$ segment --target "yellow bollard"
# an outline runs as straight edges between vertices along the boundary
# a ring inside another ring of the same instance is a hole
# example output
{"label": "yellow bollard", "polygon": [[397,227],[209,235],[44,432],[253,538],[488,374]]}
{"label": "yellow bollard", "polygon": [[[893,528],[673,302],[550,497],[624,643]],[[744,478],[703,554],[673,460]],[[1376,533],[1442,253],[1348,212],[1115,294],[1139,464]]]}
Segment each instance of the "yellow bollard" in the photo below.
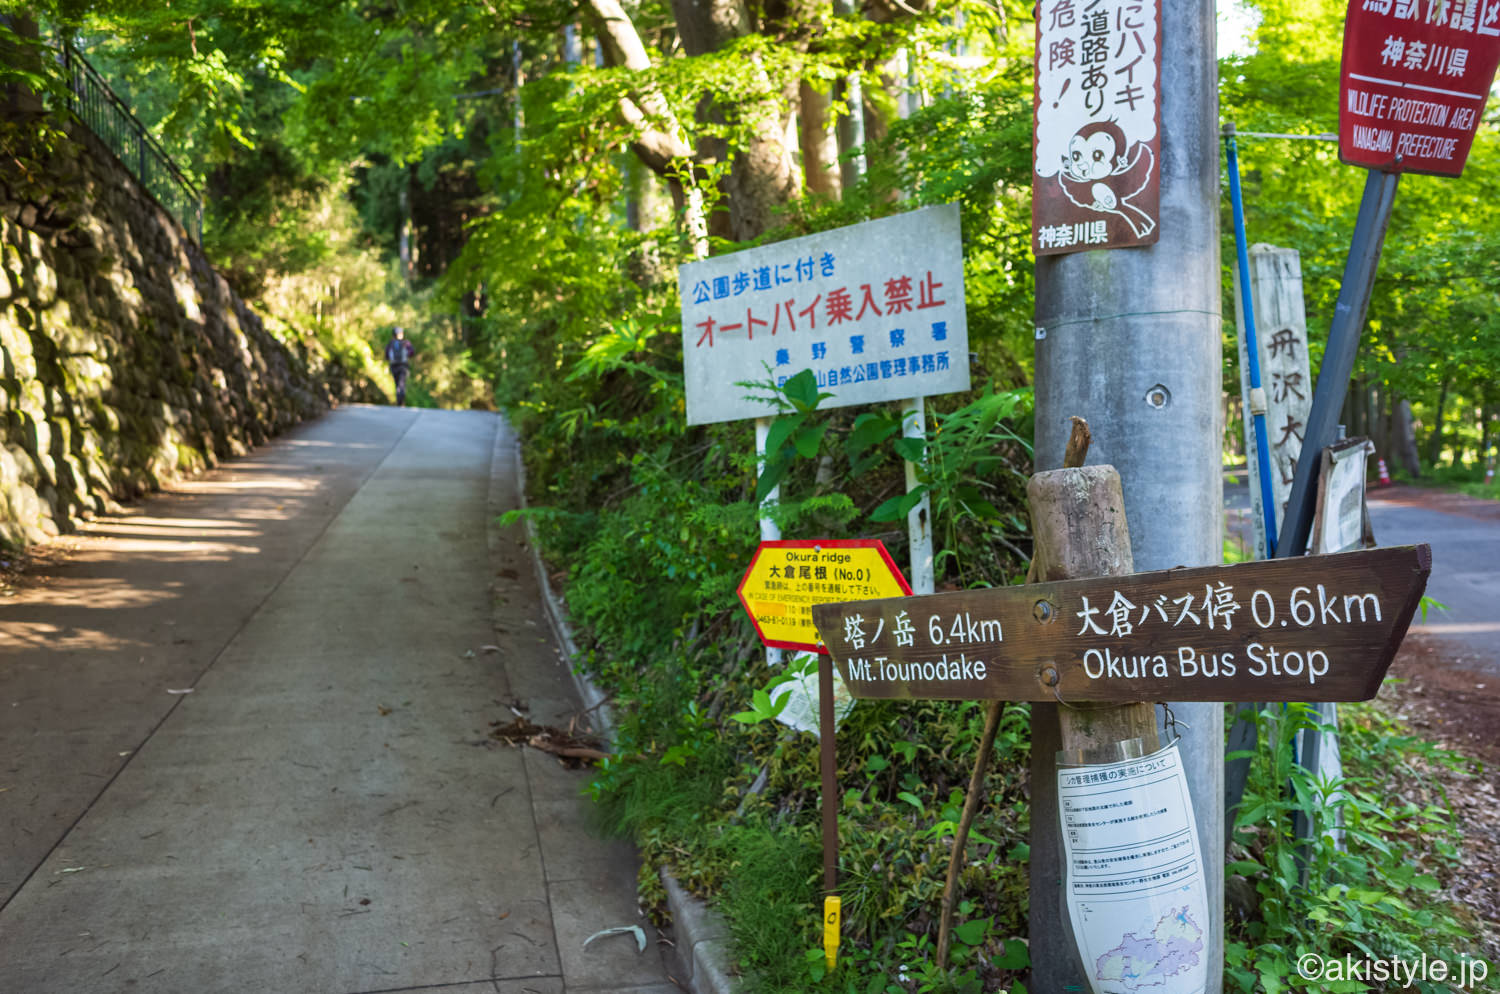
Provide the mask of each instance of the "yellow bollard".
{"label": "yellow bollard", "polygon": [[841,898],[834,896],[825,897],[823,921],[824,927],[824,947],[827,966],[830,972],[835,968],[840,937],[841,907]]}

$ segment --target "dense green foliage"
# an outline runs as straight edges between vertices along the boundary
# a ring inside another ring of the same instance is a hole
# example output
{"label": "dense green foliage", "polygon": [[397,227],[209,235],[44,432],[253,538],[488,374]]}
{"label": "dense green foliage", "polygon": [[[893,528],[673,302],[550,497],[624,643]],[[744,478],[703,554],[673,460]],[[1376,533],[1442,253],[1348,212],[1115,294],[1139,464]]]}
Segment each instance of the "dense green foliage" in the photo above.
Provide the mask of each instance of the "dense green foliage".
{"label": "dense green foliage", "polygon": [[[1345,408],[1352,434],[1372,433],[1391,465],[1415,474],[1419,467],[1406,461],[1399,439],[1386,439],[1378,421],[1403,400],[1411,402],[1416,418],[1416,451],[1422,468],[1468,465],[1468,477],[1483,477],[1483,463],[1494,448],[1500,415],[1495,372],[1500,366],[1500,189],[1500,132],[1492,99],[1461,179],[1407,174],[1401,179],[1355,373],[1357,389],[1376,392],[1377,408],[1374,419]],[[1301,254],[1314,371],[1334,308],[1365,173],[1338,163],[1336,142],[1248,138],[1239,142],[1249,240],[1297,248]],[[1254,51],[1230,56],[1221,62],[1221,117],[1242,131],[1315,135],[1338,131],[1338,83],[1345,4],[1330,2],[1308,4],[1274,1],[1243,5],[1258,14]],[[1229,293],[1233,243],[1226,241],[1224,314],[1235,313]],[[1226,203],[1222,231],[1232,234]]]}
{"label": "dense green foliage", "polygon": [[[727,211],[725,175],[771,101],[787,114],[787,84],[800,78],[827,94],[844,72],[863,75],[872,135],[897,139],[869,157],[871,188],[908,190],[927,202],[962,201],[968,229],[970,309],[983,364],[1008,386],[1024,382],[1028,371],[1029,271],[1025,250],[1029,132],[1029,8],[948,3],[919,18],[873,0],[865,18],[834,18],[816,5],[782,11],[752,7],[751,30],[709,52],[681,58],[670,8],[658,2],[628,9],[655,65],[644,73],[568,56],[560,34],[570,22],[586,37],[590,12],[556,5],[432,0],[394,5],[276,0],[251,6],[216,0],[181,9],[137,1],[6,3],[0,9],[34,10],[93,59],[208,193],[208,242],[239,288],[253,295],[269,285],[277,316],[297,326],[315,322],[346,351],[359,340],[378,347],[383,329],[396,322],[413,328],[427,355],[451,355],[439,394],[458,401],[476,397],[469,375],[493,371],[492,347],[536,316],[503,284],[519,273],[578,291],[576,311],[589,314],[588,283],[619,273],[612,261],[631,258],[634,275],[664,278],[683,255],[680,231],[644,224],[638,251],[615,241],[646,172],[630,151],[637,134],[616,109],[655,88],[699,153],[692,174],[673,173]],[[1410,175],[1403,180],[1357,376],[1377,409],[1346,418],[1377,433],[1404,399],[1413,405],[1416,426],[1408,473],[1443,463],[1478,476],[1493,445],[1496,314],[1500,144],[1492,113],[1482,126],[1462,181]],[[1342,3],[1238,3],[1255,23],[1248,46],[1222,62],[1221,114],[1244,131],[1314,134],[1334,131]],[[1301,250],[1315,353],[1331,312],[1361,182],[1326,143],[1246,139],[1241,143],[1250,238]],[[878,214],[894,205],[858,191],[854,197],[789,199],[774,207],[794,233]],[[918,92],[956,94],[898,121],[887,55],[904,45],[918,57],[910,86]],[[411,242],[405,265],[417,278],[414,297],[391,260],[404,229]],[[695,105],[704,91],[742,95],[703,114]],[[425,281],[447,276],[439,298],[421,292]],[[353,198],[358,216],[332,208]]]}
{"label": "dense green foliage", "polygon": [[[1229,864],[1231,912],[1226,937],[1225,990],[1276,993],[1306,984],[1295,967],[1302,955],[1419,961],[1423,955],[1458,963],[1463,955],[1474,955],[1472,935],[1450,908],[1433,897],[1459,869],[1460,834],[1434,769],[1467,769],[1468,763],[1404,732],[1375,705],[1347,705],[1340,708],[1339,743],[1345,769],[1344,779],[1322,780],[1294,762],[1294,738],[1307,728],[1332,731],[1307,704],[1268,705],[1256,717],[1263,748],[1252,755],[1250,780],[1236,819]],[[1300,813],[1310,818],[1312,841],[1298,840],[1293,833],[1294,816]],[[1446,985],[1422,979],[1414,986],[1425,993],[1447,991]],[[1365,990],[1362,982],[1327,989]]]}
{"label": "dense green foliage", "polygon": [[[321,4],[203,4],[190,13],[160,5],[127,3],[30,5],[49,44],[65,39],[89,59],[164,146],[205,198],[204,248],[236,289],[275,321],[316,335],[330,351],[377,380],[389,380],[378,354],[393,324],[407,327],[422,356],[411,396],[419,402],[492,403],[468,350],[468,336],[457,308],[438,307],[428,281],[408,278],[392,256],[397,232],[372,230],[358,208],[374,160],[406,162],[431,149],[435,158],[462,122],[435,122],[416,108],[421,89],[386,83],[381,106],[357,126],[321,92],[352,71],[349,55],[356,50],[384,56],[356,63],[370,75],[344,85],[364,95],[348,102],[362,109],[376,77],[403,60],[408,32],[387,31],[384,51],[370,41],[382,34],[379,21],[353,6],[334,11]],[[418,192],[436,180],[413,164],[410,183]],[[51,101],[60,105],[66,98],[54,81]],[[55,66],[49,57],[40,63],[55,82]],[[18,8],[3,2],[0,14]]]}
{"label": "dense green foliage", "polygon": [[[616,758],[604,766],[596,790],[615,826],[638,839],[648,860],[642,887],[658,894],[654,873],[662,864],[726,910],[746,974],[763,990],[804,990],[820,974],[816,740],[747,711],[788,675],[769,669],[732,591],[754,547],[757,482],[750,426],[730,424],[685,431],[676,289],[653,276],[687,254],[671,234],[624,232],[582,196],[553,202],[556,221],[521,230],[499,217],[478,226],[466,257],[502,260],[485,266],[506,348],[500,383],[529,439],[528,462],[553,563],[567,571],[570,609],[590,637],[593,672],[627,702]],[[936,898],[984,715],[979,705],[859,706],[843,726],[839,740],[846,940],[837,984],[884,990],[903,961],[914,985],[948,984],[930,972]],[[952,135],[1026,135],[1031,110],[1015,76],[933,104],[912,120],[892,122],[886,145],[871,151],[880,168],[837,202],[793,204],[778,238],[888,213],[898,185],[918,202],[963,199],[972,339],[1001,388],[1024,383],[1029,359],[1029,271],[1012,264],[1027,233],[1024,154],[985,163],[957,159]],[[784,498],[773,514],[786,534],[881,536],[904,561],[903,469],[898,411],[820,411],[809,376],[788,382],[761,492],[779,482]],[[986,390],[933,413],[925,485],[934,502],[941,571],[954,583],[1011,583],[1023,572],[1027,527],[1016,511],[1029,458],[1026,393]],[[976,865],[965,870],[955,976],[996,978],[1024,964],[1025,836],[1026,708],[1009,711],[985,805],[970,843]],[[595,177],[578,177],[568,188],[594,191]],[[974,297],[1007,306],[975,308]]]}

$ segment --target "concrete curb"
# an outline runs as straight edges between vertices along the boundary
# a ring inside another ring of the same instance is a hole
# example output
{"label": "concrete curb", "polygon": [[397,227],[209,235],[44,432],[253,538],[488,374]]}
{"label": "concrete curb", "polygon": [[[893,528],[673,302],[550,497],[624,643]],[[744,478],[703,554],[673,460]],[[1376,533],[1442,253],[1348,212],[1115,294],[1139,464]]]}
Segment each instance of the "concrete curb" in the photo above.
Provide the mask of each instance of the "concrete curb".
{"label": "concrete curb", "polygon": [[663,868],[661,873],[676,942],[673,949],[675,964],[683,984],[695,994],[736,994],[740,986],[730,967],[730,939],[728,927],[722,916],[704,901],[686,892],[670,873]]}
{"label": "concrete curb", "polygon": [[[678,980],[694,994],[737,994],[740,984],[731,969],[729,955],[729,930],[722,916],[704,901],[688,893],[666,869],[661,872],[675,941],[672,952]],[[534,522],[524,518],[527,542],[549,626],[565,656],[565,661],[580,699],[588,710],[597,716],[596,724],[607,739],[612,740],[614,735],[614,715],[605,694],[572,664],[578,653],[564,605],[553,591],[538,549]],[[524,464],[519,437],[513,434],[515,441],[513,448],[519,505],[523,510],[527,508]]]}
{"label": "concrete curb", "polygon": [[[563,654],[563,663],[567,668],[576,691],[588,714],[595,714],[595,724],[607,740],[613,741],[615,723],[613,712],[606,695],[572,664],[579,654],[563,604],[553,591],[538,549],[535,524],[528,516],[523,521],[526,532],[527,544],[549,626]],[[518,503],[522,510],[528,509],[525,469],[519,436],[509,426],[509,421],[500,415],[515,442],[512,448],[518,491]]]}

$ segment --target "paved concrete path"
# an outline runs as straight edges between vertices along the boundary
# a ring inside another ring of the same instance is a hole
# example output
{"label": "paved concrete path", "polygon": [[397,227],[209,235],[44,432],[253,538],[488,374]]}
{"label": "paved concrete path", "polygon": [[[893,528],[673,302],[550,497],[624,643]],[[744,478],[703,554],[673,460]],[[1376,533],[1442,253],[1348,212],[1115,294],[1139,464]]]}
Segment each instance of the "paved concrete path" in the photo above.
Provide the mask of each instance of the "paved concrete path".
{"label": "paved concrete path", "polygon": [[499,746],[487,738],[490,721],[511,719],[504,702],[520,698],[538,723],[565,723],[578,707],[541,613],[528,554],[517,531],[499,532],[492,520],[515,502],[513,436],[492,414],[350,407],[338,411],[235,463],[129,512],[93,523],[67,560],[0,600],[0,991],[27,994],[106,992],[527,992],[673,992],[654,941],[641,955],[628,935],[581,943],[607,926],[641,924],[630,847],[594,838],[585,827],[584,774],[536,752]]}

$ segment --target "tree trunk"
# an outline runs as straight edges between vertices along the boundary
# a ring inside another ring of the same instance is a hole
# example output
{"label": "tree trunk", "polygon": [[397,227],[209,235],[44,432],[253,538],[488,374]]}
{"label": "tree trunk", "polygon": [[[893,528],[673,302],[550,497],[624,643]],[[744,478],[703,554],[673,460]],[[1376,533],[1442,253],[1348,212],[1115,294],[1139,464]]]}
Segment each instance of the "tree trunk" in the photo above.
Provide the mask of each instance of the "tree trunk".
{"label": "tree trunk", "polygon": [[1445,409],[1450,387],[1451,378],[1445,377],[1440,388],[1434,416],[1434,421],[1429,439],[1428,456],[1428,464],[1436,470],[1440,459],[1443,443]]}
{"label": "tree trunk", "polygon": [[866,172],[865,141],[862,83],[857,75],[842,78],[835,86],[833,98],[843,107],[835,127],[839,150],[841,187],[846,190],[857,185]]}
{"label": "tree trunk", "polygon": [[403,171],[403,184],[398,193],[398,210],[399,216],[398,239],[398,252],[401,275],[405,286],[410,287],[412,280],[414,265],[412,213],[410,191],[412,171],[408,168]]}
{"label": "tree trunk", "polygon": [[1248,461],[1245,450],[1244,431],[1245,406],[1240,396],[1225,392],[1224,397],[1224,414],[1225,442],[1228,454],[1236,461]]}
{"label": "tree trunk", "polygon": [[731,237],[737,240],[754,239],[772,226],[776,211],[801,193],[800,178],[791,151],[785,139],[788,121],[784,118],[776,99],[768,98],[749,111],[755,116],[755,134],[746,145],[732,153],[731,171],[724,185],[728,200]]}
{"label": "tree trunk", "polygon": [[672,0],[672,7],[676,20],[678,34],[687,55],[696,56],[719,50],[722,46],[751,32],[751,20],[744,0]]}
{"label": "tree trunk", "polygon": [[[622,96],[617,105],[618,112],[635,133],[631,148],[644,164],[667,180],[676,204],[682,213],[683,227],[692,242],[694,255],[702,259],[708,255],[708,224],[701,191],[692,182],[695,166],[694,151],[687,143],[675,114],[658,89],[647,82],[635,96]],[[648,73],[653,67],[650,57],[631,19],[618,0],[588,0],[588,12],[608,64],[625,68],[634,73]]]}
{"label": "tree trunk", "polygon": [[[763,89],[759,95],[741,95],[737,104],[752,126],[752,136],[743,147],[727,150],[733,161],[723,187],[728,201],[730,237],[740,241],[758,236],[771,226],[775,210],[800,194],[800,179],[786,136],[789,119],[785,110],[786,96],[775,91],[767,72],[757,74]],[[713,52],[751,31],[751,20],[744,0],[673,0],[672,6],[685,53],[692,57]]]}
{"label": "tree trunk", "polygon": [[664,189],[658,176],[636,157],[626,164],[626,213],[627,223],[631,230],[642,233],[649,233],[670,221],[672,207],[670,192]]}
{"label": "tree trunk", "polygon": [[[800,192],[797,170],[785,138],[787,122],[783,96],[772,91],[768,75],[761,74],[766,86],[764,94],[744,107],[754,125],[754,136],[745,147],[733,150],[734,161],[724,184],[729,210],[729,235],[739,239],[755,237],[769,226],[773,210]],[[674,184],[674,198],[684,205],[685,222],[698,256],[706,256],[710,220],[704,212],[701,193],[691,181],[700,152],[689,146],[676,116],[658,89],[647,84],[633,97],[621,98],[619,112],[638,134],[631,146],[644,163]],[[743,0],[675,0],[672,4],[684,50],[689,56],[706,54],[751,31],[751,19]],[[630,17],[618,0],[588,0],[590,14],[609,63],[643,74],[652,68],[652,61]],[[712,113],[711,107],[700,107],[700,113]]]}
{"label": "tree trunk", "polygon": [[838,200],[842,190],[842,177],[838,168],[838,141],[829,125],[829,112],[832,100],[831,95],[820,91],[804,79],[799,86],[799,136],[805,185],[810,192]]}
{"label": "tree trunk", "polygon": [[896,76],[892,73],[890,61],[879,65],[880,87],[866,87],[864,94],[864,125],[867,143],[874,144],[881,142],[889,133],[891,121],[897,118],[899,95]]}
{"label": "tree trunk", "polygon": [[[672,216],[672,201],[658,176],[635,157],[629,156],[625,158],[627,224],[634,231],[642,233],[654,232],[668,225]],[[664,283],[673,276],[663,264],[658,240],[651,239],[643,242],[628,258],[626,273],[634,282],[643,287]]]}
{"label": "tree trunk", "polygon": [[1421,465],[1414,433],[1414,427],[1410,402],[1404,398],[1395,402],[1392,414],[1394,442],[1398,459],[1410,475],[1416,478],[1421,476]]}
{"label": "tree trunk", "polygon": [[[42,72],[40,49],[36,46],[39,36],[38,21],[24,13],[9,15],[9,26],[19,40],[18,42],[0,42],[0,58],[8,65],[37,74]],[[46,111],[41,97],[22,83],[11,83],[0,89],[0,108],[7,119],[20,121],[41,116]]]}
{"label": "tree trunk", "polygon": [[1391,442],[1390,417],[1387,408],[1386,392],[1382,386],[1373,383],[1369,389],[1370,435],[1376,447],[1377,456],[1387,459],[1388,463],[1394,463],[1395,459]]}
{"label": "tree trunk", "polygon": [[1491,439],[1491,421],[1494,415],[1490,404],[1487,399],[1480,404],[1479,411],[1480,422],[1479,426],[1480,438],[1480,446],[1478,460],[1481,465],[1486,465],[1490,455]]}
{"label": "tree trunk", "polygon": [[1356,377],[1351,379],[1341,414],[1341,422],[1346,426],[1347,436],[1352,437],[1369,436],[1366,387],[1362,380]]}
{"label": "tree trunk", "polygon": [[1373,431],[1372,392],[1372,387],[1367,379],[1359,383],[1359,395],[1357,403],[1357,421],[1360,427],[1359,434],[1369,437]]}

